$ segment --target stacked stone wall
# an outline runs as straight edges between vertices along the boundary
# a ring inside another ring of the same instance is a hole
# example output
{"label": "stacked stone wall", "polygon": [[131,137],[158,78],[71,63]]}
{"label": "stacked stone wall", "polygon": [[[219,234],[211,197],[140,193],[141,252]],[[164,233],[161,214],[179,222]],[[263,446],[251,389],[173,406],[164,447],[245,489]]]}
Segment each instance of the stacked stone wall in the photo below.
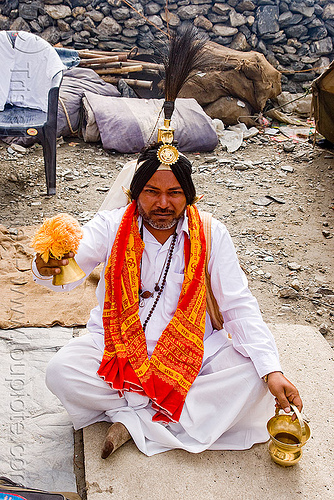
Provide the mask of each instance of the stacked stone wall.
{"label": "stacked stone wall", "polygon": [[185,22],[193,23],[212,40],[227,47],[243,51],[255,50],[263,53],[271,64],[282,72],[283,89],[292,92],[302,92],[309,84],[334,59],[334,2],[327,0],[231,0],[225,2],[217,2],[209,0],[169,0],[166,11],[166,0],[133,0],[127,3],[121,0],[0,0],[0,29],[26,30],[40,35],[52,44],[60,43],[65,47],[80,49],[127,50],[137,45],[142,53],[154,53],[153,45],[161,40],[168,28],[177,29]]}

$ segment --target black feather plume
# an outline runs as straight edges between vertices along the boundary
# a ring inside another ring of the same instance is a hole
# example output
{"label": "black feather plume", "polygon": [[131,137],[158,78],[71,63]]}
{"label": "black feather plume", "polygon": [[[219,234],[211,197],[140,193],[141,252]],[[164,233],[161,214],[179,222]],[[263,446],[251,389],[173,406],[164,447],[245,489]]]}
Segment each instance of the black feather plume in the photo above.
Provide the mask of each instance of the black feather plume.
{"label": "black feather plume", "polygon": [[185,82],[191,77],[193,72],[199,70],[204,66],[206,49],[205,48],[206,40],[200,37],[196,29],[191,24],[179,33],[173,33],[170,39],[168,55],[164,58],[165,76],[165,83],[164,87],[165,97],[165,118],[169,120],[174,109],[173,105],[168,105],[167,103],[173,103]]}

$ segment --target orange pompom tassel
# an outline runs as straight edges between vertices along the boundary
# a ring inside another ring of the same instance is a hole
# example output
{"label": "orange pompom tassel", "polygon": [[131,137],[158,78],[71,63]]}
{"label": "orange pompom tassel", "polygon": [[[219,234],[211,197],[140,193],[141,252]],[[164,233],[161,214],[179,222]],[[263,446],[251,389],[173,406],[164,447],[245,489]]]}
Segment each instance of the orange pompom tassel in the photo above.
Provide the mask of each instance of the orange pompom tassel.
{"label": "orange pompom tassel", "polygon": [[40,254],[43,260],[47,263],[50,257],[61,259],[66,253],[71,252],[76,253],[78,249],[80,241],[83,236],[83,232],[78,221],[67,213],[61,213],[51,218],[45,219],[41,227],[36,232],[32,240],[31,245],[36,252]]}

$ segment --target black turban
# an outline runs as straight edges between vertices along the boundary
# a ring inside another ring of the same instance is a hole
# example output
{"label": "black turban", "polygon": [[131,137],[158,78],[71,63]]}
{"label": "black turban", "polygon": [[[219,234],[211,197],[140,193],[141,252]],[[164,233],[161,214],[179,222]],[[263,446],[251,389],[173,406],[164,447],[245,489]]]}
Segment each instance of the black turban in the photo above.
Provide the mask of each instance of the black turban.
{"label": "black turban", "polygon": [[[159,143],[151,146],[144,150],[140,155],[137,162],[142,164],[140,166],[136,171],[133,177],[130,187],[131,195],[133,199],[137,200],[144,187],[149,180],[158,169],[161,163],[157,156],[157,152],[162,143]],[[191,177],[192,169],[190,161],[184,156],[181,153],[176,163],[170,165],[171,170],[175,176],[183,190],[186,197],[187,204],[191,204],[194,202],[196,195],[196,191]]]}

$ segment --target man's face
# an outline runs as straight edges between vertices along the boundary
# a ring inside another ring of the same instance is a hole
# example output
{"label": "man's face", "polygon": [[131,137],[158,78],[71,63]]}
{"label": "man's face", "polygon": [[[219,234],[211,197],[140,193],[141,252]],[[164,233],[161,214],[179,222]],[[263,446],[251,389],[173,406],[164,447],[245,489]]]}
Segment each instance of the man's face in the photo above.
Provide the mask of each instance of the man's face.
{"label": "man's face", "polygon": [[180,185],[172,171],[157,170],[144,187],[138,198],[137,203],[139,212],[145,222],[155,229],[166,230],[173,228],[177,224],[178,220],[182,217],[186,206],[186,197]]}

